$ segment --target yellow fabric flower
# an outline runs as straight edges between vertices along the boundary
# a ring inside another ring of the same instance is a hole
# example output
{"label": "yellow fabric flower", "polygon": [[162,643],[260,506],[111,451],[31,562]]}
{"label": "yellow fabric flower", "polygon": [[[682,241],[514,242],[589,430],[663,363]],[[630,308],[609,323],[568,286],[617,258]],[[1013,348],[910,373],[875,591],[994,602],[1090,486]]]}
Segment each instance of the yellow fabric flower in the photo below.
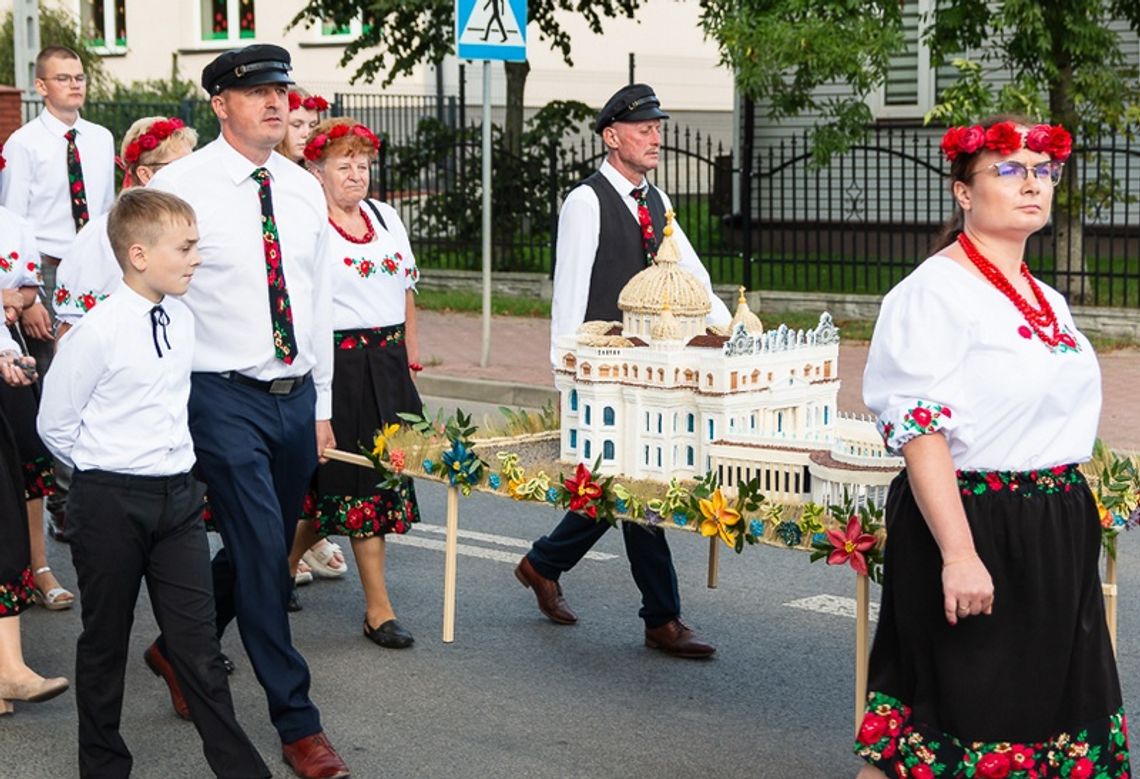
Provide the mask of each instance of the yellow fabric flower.
{"label": "yellow fabric flower", "polygon": [[374,440],[374,446],[372,452],[373,457],[377,459],[382,458],[387,446],[388,439],[396,433],[400,427],[398,424],[392,424],[383,427],[377,434]]}
{"label": "yellow fabric flower", "polygon": [[735,525],[741,521],[741,514],[735,509],[730,507],[719,488],[712,494],[711,499],[701,499],[698,504],[703,518],[700,523],[700,532],[703,537],[710,537],[718,534],[728,547],[735,547],[735,540],[729,532],[729,527]]}

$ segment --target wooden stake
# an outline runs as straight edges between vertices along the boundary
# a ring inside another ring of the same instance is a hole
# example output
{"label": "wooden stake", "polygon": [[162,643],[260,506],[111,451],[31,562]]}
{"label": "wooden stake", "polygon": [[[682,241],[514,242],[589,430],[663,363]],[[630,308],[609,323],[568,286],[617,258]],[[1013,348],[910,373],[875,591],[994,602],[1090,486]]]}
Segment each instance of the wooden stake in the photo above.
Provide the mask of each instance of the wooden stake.
{"label": "wooden stake", "polygon": [[856,574],[856,627],[855,710],[855,725],[857,734],[860,725],[867,699],[868,673],[870,633],[869,628],[869,607],[870,603],[869,580],[867,576]]}
{"label": "wooden stake", "polygon": [[331,460],[352,464],[371,469],[375,466],[369,458],[363,455],[351,453],[336,449],[325,449],[324,456]]}
{"label": "wooden stake", "polygon": [[720,544],[718,535],[714,535],[709,538],[708,570],[707,587],[710,589],[716,589],[718,585],[719,573],[719,560]]}
{"label": "wooden stake", "polygon": [[1105,578],[1102,588],[1105,604],[1106,621],[1114,654],[1117,652],[1117,562],[1111,555],[1106,555]]}
{"label": "wooden stake", "polygon": [[444,582],[444,606],[442,639],[444,643],[454,642],[457,582],[457,552],[459,488],[449,485],[447,495]]}

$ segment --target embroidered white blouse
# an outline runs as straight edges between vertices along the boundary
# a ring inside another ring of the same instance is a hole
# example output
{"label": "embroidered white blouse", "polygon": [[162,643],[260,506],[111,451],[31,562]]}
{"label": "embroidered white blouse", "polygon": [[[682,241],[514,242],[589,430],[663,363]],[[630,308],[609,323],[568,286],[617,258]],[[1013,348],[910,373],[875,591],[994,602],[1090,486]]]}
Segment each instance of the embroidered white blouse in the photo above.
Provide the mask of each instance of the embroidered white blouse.
{"label": "embroidered white blouse", "polygon": [[29,222],[7,208],[0,206],[0,288],[9,289],[42,285],[40,274],[40,255],[37,248],[34,230]]}
{"label": "embroidered white blouse", "polygon": [[121,284],[122,272],[115,258],[107,234],[108,213],[95,217],[82,228],[68,249],[64,252],[57,270],[55,295],[52,303],[57,319],[66,322],[72,326],[97,304],[109,296]]}
{"label": "embroidered white blouse", "polygon": [[1101,380],[1098,362],[1089,341],[1077,330],[1066,302],[1057,291],[1038,281],[1068,338],[1052,350],[1031,331],[1019,310],[1000,291],[946,256],[931,256],[885,296],[874,332],[863,380],[864,403],[878,416],[878,426],[892,454],[916,436],[938,432],[947,438],[955,466],[962,470],[1032,470],[1088,460],[1091,455],[1101,409]]}
{"label": "embroidered white blouse", "polygon": [[365,217],[374,229],[375,237],[369,244],[352,243],[334,229],[329,230],[328,255],[332,265],[333,313],[334,330],[368,329],[401,324],[405,321],[407,289],[414,290],[419,274],[406,230],[395,209],[385,203],[373,200],[372,204],[378,208],[386,226],[382,228],[366,202],[361,204]]}

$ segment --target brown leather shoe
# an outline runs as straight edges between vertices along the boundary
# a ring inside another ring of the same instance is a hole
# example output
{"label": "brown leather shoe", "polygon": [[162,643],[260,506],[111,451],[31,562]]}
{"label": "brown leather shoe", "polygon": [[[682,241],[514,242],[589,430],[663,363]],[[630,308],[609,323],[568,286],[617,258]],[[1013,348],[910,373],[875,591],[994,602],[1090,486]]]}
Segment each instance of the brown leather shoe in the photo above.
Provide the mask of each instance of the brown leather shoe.
{"label": "brown leather shoe", "polygon": [[543,576],[536,571],[525,555],[515,569],[515,575],[523,586],[534,591],[540,611],[555,623],[567,625],[576,623],[578,619],[565,600],[559,583]]}
{"label": "brown leather shoe", "polygon": [[333,747],[322,731],[290,743],[282,745],[282,755],[284,760],[298,777],[305,779],[343,779],[350,776],[348,767]]}
{"label": "brown leather shoe", "polygon": [[177,716],[185,720],[191,720],[190,711],[181,690],[173,669],[169,662],[158,648],[156,643],[152,643],[144,652],[144,660],[146,664],[155,675],[161,677],[167,684],[169,691],[172,705]]}
{"label": "brown leather shoe", "polygon": [[659,650],[670,655],[682,658],[699,659],[708,658],[716,652],[716,647],[699,638],[695,632],[678,619],[674,619],[669,622],[656,628],[646,628],[645,635],[645,645],[650,648]]}

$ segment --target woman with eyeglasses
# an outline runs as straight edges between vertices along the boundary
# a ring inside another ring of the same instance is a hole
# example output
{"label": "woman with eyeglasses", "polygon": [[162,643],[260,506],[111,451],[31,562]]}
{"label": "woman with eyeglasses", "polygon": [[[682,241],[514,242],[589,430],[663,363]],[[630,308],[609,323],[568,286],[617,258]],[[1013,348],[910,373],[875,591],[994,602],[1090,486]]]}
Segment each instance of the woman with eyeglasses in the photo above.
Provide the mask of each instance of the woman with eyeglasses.
{"label": "woman with eyeglasses", "polygon": [[1076,464],[1090,459],[1101,406],[1100,371],[1090,343],[1078,330],[1062,295],[1033,277],[1025,264],[1026,239],[1046,225],[1072,139],[1062,127],[999,116],[976,125],[949,129],[940,144],[949,163],[954,213],[937,251],[884,297],[864,376],[864,401],[876,413],[887,448],[905,458],[906,468],[891,485],[886,506],[888,536],[880,617],[871,655],[868,702],[854,749],[867,762],[858,777],[1127,777],[1130,769],[1124,708],[1105,618],[1098,566],[1102,534],[1096,504]]}

